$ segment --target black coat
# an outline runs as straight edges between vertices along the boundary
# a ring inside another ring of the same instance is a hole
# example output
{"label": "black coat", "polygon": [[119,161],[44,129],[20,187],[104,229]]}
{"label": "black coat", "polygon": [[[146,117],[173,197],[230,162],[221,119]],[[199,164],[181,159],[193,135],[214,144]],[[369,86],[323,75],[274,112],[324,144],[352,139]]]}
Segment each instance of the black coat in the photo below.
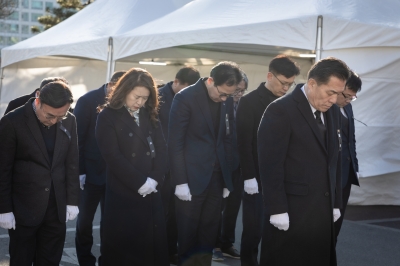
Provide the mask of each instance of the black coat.
{"label": "black coat", "polygon": [[[275,101],[268,106],[261,121],[258,134],[258,149],[261,181],[266,215],[265,219],[261,257],[261,265],[306,265],[310,266],[335,265],[335,261],[331,263],[331,257],[336,258],[334,249],[335,243],[333,220],[333,208],[341,208],[341,188],[340,167],[341,162],[339,149],[340,109],[334,104],[325,114],[325,123],[327,130],[327,150],[323,144],[322,137],[308,101],[301,89],[302,83],[296,87],[294,91]],[[288,212],[290,224],[288,231],[281,231],[269,223],[269,215],[285,213]]]}
{"label": "black coat", "polygon": [[259,184],[259,189],[261,189],[261,185],[259,182],[259,173],[257,147],[257,134],[259,125],[263,114],[268,105],[278,97],[272,94],[265,86],[265,82],[262,82],[257,89],[240,98],[240,103],[237,110],[236,119],[237,142],[240,160],[240,164],[244,180],[256,178]]}
{"label": "black coat", "polygon": [[34,98],[36,96],[36,92],[40,89],[36,89],[35,91],[28,95],[24,95],[17,98],[9,102],[9,103],[4,114],[5,115],[11,111],[21,106],[25,105],[25,104],[30,98]]}
{"label": "black coat", "polygon": [[72,205],[77,206],[79,202],[79,189],[78,148],[75,117],[68,112],[68,118],[57,123],[55,145],[52,163],[51,166],[49,157],[38,122],[32,107],[33,98],[23,106],[12,111],[2,118],[0,124],[0,213],[13,212],[17,223],[26,226],[38,226],[42,221],[46,212],[49,200],[51,184],[53,183],[54,191],[57,203],[58,215],[60,222],[65,223],[66,219],[66,205]]}
{"label": "black coat", "polygon": [[[354,120],[354,116],[351,104],[348,104],[343,108],[347,116],[349,122],[347,143],[343,143],[344,148],[348,146],[348,149],[343,149],[342,154],[342,188],[346,185],[348,181],[355,185],[359,186],[359,182],[357,178],[357,173],[359,170],[358,166],[358,162],[356,150],[355,129]],[[351,163],[353,171],[351,174],[349,168]],[[350,164],[347,162],[350,161]]]}
{"label": "black coat", "polygon": [[[117,110],[106,108],[99,113],[96,128],[96,138],[102,155],[107,165],[107,176],[104,218],[102,222],[103,237],[101,250],[103,265],[169,265],[165,221],[160,192],[150,194],[143,198],[138,192],[139,188],[145,183],[148,176],[159,182],[157,188],[160,189],[166,169],[166,145],[160,124],[155,127],[150,120],[150,116],[146,109],[142,108],[139,114],[140,128],[135,122],[124,107]],[[147,139],[150,135],[155,147],[155,157],[153,160]]]}
{"label": "black coat", "polygon": [[168,139],[168,133],[169,115],[172,104],[173,99],[175,95],[173,91],[172,90],[172,83],[174,82],[170,82],[158,90],[160,99],[160,102],[159,117],[162,127],[164,136],[167,141]]}
{"label": "black coat", "polygon": [[[173,101],[170,113],[168,146],[171,175],[175,185],[188,183],[192,195],[199,195],[205,190],[209,183],[213,172],[215,163],[218,157],[226,189],[233,191],[232,176],[232,155],[233,105],[233,100],[229,99],[225,102],[221,102],[219,130],[218,139],[215,135],[214,127],[207,97],[209,97],[204,88],[204,79],[199,79],[199,81],[176,94]],[[229,132],[227,129],[226,118],[228,118],[229,128]]]}
{"label": "black coat", "polygon": [[105,84],[98,89],[89,92],[79,98],[74,110],[74,114],[76,117],[79,148],[79,175],[86,174],[86,182],[97,185],[101,185],[105,184],[106,170],[106,166],[99,149],[95,137],[95,130],[98,113],[96,108],[105,102],[105,90],[108,84]]}

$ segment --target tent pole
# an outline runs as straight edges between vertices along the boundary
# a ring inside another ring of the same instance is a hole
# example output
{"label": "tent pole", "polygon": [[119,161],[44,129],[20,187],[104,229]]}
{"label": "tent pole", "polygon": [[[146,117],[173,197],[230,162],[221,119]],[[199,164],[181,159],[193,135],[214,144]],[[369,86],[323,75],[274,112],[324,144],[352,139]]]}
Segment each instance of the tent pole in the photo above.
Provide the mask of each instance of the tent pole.
{"label": "tent pole", "polygon": [[320,14],[320,16],[318,16],[317,31],[316,49],[316,62],[320,60],[321,58],[322,40],[322,26],[323,18]]}
{"label": "tent pole", "polygon": [[109,37],[108,50],[107,66],[107,70],[106,81],[105,83],[108,83],[111,78],[112,75],[114,71],[115,66],[115,62],[113,59],[113,38],[111,37]]}

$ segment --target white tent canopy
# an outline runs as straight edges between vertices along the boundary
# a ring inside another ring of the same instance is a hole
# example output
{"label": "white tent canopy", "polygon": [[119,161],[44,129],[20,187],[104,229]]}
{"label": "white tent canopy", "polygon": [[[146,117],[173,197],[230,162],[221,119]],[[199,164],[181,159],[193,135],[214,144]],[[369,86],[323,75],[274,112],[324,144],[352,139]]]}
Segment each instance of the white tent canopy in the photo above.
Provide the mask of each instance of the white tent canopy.
{"label": "white tent canopy", "polygon": [[[400,77],[397,72],[400,67],[400,17],[397,13],[400,9],[400,1],[388,1],[384,3],[371,0],[287,0],[283,2],[276,0],[196,0],[179,8],[174,1],[168,0],[158,1],[154,0],[118,1],[97,0],[91,5],[61,24],[37,36],[2,50],[2,66],[15,66],[22,60],[47,55],[75,56],[103,60],[102,65],[106,68],[104,61],[111,61],[108,56],[108,39],[112,36],[114,44],[113,60],[117,60],[117,67],[133,66],[143,55],[148,59],[161,60],[182,54],[200,61],[211,57],[222,58],[216,51],[226,51],[236,54],[231,56],[240,60],[241,64],[257,62],[254,58],[284,50],[289,54],[295,56],[302,52],[310,53],[320,49],[322,57],[335,56],[343,60],[360,75],[363,81],[363,87],[358,100],[353,103],[355,118],[367,124],[356,123],[357,148],[361,175],[366,178],[360,180],[362,188],[354,188],[350,202],[360,204],[400,204],[400,121],[399,112],[400,92]],[[14,87],[2,85],[1,102],[11,97],[7,91]],[[317,30],[319,17],[322,17],[321,34]],[[16,74],[19,67],[13,67]],[[70,26],[76,27],[72,32]],[[226,61],[231,58],[225,55]],[[105,68],[100,71],[104,75]]]}

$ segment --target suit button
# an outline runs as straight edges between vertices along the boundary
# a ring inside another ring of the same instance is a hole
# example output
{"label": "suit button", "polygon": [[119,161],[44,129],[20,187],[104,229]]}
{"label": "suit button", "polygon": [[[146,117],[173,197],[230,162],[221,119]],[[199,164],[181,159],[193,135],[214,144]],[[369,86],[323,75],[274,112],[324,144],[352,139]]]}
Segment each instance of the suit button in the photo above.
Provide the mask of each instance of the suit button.
{"label": "suit button", "polygon": [[135,157],[137,155],[134,153],[132,153],[132,157]]}
{"label": "suit button", "polygon": [[133,133],[129,133],[129,136],[132,137],[133,135]]}
{"label": "suit button", "polygon": [[347,157],[347,160],[350,161],[351,161],[350,157]]}
{"label": "suit button", "polygon": [[146,155],[150,155],[150,152],[146,152]]}
{"label": "suit button", "polygon": [[326,192],[325,195],[327,198],[329,196],[329,192]]}
{"label": "suit button", "polygon": [[49,191],[49,188],[45,188],[45,191]]}

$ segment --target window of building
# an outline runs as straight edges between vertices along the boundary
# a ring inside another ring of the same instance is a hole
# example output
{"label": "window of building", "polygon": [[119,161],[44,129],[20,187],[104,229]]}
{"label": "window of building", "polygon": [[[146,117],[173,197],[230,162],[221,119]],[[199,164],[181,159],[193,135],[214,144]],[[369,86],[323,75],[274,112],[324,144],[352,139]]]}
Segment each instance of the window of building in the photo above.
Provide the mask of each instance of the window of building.
{"label": "window of building", "polygon": [[6,37],[6,45],[11,45],[15,44],[19,41],[19,37],[13,36],[9,37]]}
{"label": "window of building", "polygon": [[43,1],[31,1],[31,7],[32,9],[36,9],[43,10]]}
{"label": "window of building", "polygon": [[9,24],[4,23],[0,23],[0,32],[8,32]]}
{"label": "window of building", "polygon": [[19,33],[19,25],[17,24],[10,24],[9,27],[8,32],[11,33]]}
{"label": "window of building", "polygon": [[13,12],[8,18],[7,16],[7,20],[19,20],[19,13],[20,12],[17,11]]}
{"label": "window of building", "polygon": [[42,16],[42,14],[35,13],[31,13],[31,21],[34,22],[38,22],[38,17]]}
{"label": "window of building", "polygon": [[21,6],[24,8],[29,9],[29,0],[21,0]]}
{"label": "window of building", "polygon": [[[11,1],[13,2],[15,8],[18,8],[19,6],[19,0],[15,0]],[[3,1],[2,0],[2,2],[3,2]]]}
{"label": "window of building", "polygon": [[0,37],[0,45],[6,45],[6,42],[5,37],[1,36]]}
{"label": "window of building", "polygon": [[29,13],[25,12],[22,12],[21,15],[21,20],[24,21],[29,21]]}
{"label": "window of building", "polygon": [[22,25],[21,28],[21,34],[30,34],[30,29],[29,25]]}
{"label": "window of building", "polygon": [[53,7],[53,2],[45,2],[45,9],[47,10],[48,9],[52,9]]}

